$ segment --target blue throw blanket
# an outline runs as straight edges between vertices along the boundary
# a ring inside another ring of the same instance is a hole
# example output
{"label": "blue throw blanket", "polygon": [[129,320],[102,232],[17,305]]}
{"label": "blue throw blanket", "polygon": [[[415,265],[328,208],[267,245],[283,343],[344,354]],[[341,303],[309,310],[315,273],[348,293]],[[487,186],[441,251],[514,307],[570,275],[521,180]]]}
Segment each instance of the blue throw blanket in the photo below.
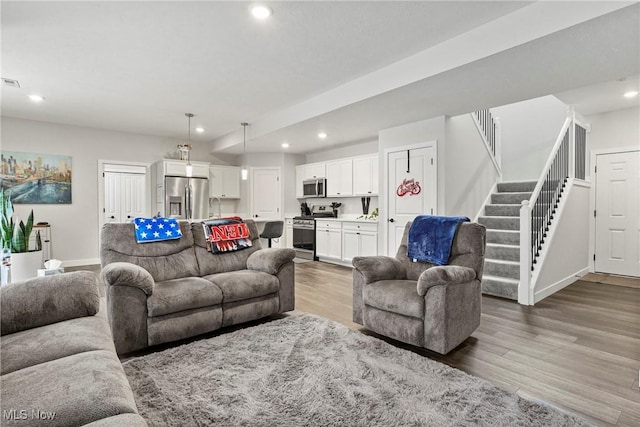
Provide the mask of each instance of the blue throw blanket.
{"label": "blue throw blanket", "polygon": [[139,218],[134,218],[135,233],[136,241],[139,243],[155,242],[160,241],[176,239],[180,239],[182,235],[179,224],[175,218],[164,218],[160,217],[152,218]]}
{"label": "blue throw blanket", "polygon": [[415,218],[410,228],[408,236],[408,257],[416,261],[424,261],[439,265],[447,265],[450,255],[453,241],[458,225],[463,222],[468,222],[470,218],[464,217],[458,217],[436,216],[422,215]]}

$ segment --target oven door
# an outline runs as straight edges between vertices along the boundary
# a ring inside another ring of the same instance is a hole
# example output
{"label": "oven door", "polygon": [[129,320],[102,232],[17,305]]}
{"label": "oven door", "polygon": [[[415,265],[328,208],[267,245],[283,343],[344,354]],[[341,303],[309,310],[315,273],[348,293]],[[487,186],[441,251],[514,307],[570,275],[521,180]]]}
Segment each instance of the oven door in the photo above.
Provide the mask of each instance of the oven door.
{"label": "oven door", "polygon": [[307,250],[313,252],[315,248],[315,231],[313,228],[301,227],[296,227],[294,224],[293,229],[293,247],[296,249],[300,249]]}

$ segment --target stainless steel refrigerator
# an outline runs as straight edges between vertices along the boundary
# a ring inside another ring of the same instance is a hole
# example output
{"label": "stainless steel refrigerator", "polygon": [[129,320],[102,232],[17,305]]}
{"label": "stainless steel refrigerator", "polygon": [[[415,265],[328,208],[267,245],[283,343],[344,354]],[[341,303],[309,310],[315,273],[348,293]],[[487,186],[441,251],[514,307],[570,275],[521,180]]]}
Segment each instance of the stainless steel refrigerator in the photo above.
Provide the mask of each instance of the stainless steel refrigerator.
{"label": "stainless steel refrigerator", "polygon": [[170,217],[180,219],[205,219],[209,217],[209,184],[207,178],[193,178],[165,176],[165,217]]}

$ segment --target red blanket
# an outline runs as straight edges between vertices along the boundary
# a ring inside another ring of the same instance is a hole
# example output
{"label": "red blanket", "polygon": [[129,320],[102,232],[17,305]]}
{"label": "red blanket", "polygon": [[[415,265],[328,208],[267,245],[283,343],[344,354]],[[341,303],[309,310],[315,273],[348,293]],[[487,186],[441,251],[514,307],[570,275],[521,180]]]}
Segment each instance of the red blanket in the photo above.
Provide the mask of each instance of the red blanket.
{"label": "red blanket", "polygon": [[249,230],[247,225],[240,217],[231,217],[212,220],[203,222],[205,238],[208,243],[208,250],[214,254],[223,253],[244,249],[252,246]]}

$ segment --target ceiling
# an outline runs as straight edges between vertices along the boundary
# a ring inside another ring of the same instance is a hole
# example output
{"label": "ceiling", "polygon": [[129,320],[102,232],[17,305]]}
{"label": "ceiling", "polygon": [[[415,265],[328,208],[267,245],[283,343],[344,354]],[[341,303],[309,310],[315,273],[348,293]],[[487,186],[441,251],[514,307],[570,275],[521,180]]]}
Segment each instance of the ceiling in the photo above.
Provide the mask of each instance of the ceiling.
{"label": "ceiling", "polygon": [[[376,137],[378,130],[442,114],[461,114],[483,106],[494,106],[559,92],[563,101],[586,108],[592,91],[580,87],[595,85],[596,90],[607,92],[606,82],[639,74],[638,3],[560,2],[399,2],[360,1],[356,2],[269,2],[275,13],[268,21],[255,21],[248,12],[248,2],[1,2],[2,77],[19,80],[22,88],[2,87],[2,112],[4,116],[184,139],[187,130],[184,112],[194,112],[193,126],[203,126],[206,132],[191,138],[210,142],[212,152],[240,153],[242,143],[240,121],[250,122],[248,151],[279,151],[281,142],[289,141],[291,152],[301,153]],[[321,129],[331,134],[320,146],[314,135]],[[37,92],[47,99],[35,105],[26,96]],[[557,9],[562,19],[546,19],[551,7]],[[469,52],[464,49],[480,40],[485,44]],[[598,108],[621,108],[612,101]]]}

